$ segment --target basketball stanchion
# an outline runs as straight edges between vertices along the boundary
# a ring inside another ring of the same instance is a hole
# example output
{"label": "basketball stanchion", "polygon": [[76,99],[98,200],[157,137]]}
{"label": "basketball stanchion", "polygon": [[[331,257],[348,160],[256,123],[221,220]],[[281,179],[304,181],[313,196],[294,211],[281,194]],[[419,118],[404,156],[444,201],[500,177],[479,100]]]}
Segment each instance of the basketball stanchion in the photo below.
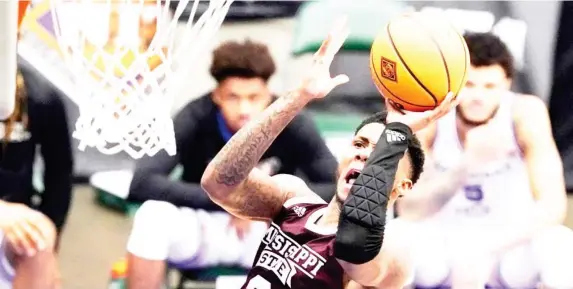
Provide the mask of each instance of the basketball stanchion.
{"label": "basketball stanchion", "polygon": [[[79,101],[80,116],[77,120],[73,136],[80,141],[80,148],[93,147],[106,154],[114,154],[124,150],[135,159],[146,155],[152,156],[163,149],[173,156],[177,151],[170,111],[173,98],[188,79],[193,60],[207,45],[220,26],[233,0],[212,0],[208,1],[192,0],[173,1],[157,0],[51,0],[53,23],[58,42],[67,64],[74,74],[75,92]],[[188,19],[183,19],[183,13],[190,13]],[[207,6],[200,12],[200,5]]]}

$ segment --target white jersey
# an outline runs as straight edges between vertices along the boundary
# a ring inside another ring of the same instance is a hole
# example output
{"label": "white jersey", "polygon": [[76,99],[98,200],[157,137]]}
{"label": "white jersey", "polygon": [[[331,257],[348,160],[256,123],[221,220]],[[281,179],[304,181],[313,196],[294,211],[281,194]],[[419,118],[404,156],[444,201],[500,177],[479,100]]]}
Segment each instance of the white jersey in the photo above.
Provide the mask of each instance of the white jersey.
{"label": "white jersey", "polygon": [[[510,224],[518,220],[521,213],[528,211],[534,200],[529,181],[526,165],[522,157],[522,153],[515,136],[512,114],[512,102],[517,95],[509,92],[502,100],[495,116],[502,124],[502,129],[512,136],[508,138],[513,142],[511,152],[505,157],[495,161],[482,169],[479,173],[470,175],[463,187],[457,191],[455,195],[432,219],[440,223],[463,226],[470,225],[484,225],[489,226],[493,225]],[[463,153],[463,147],[458,136],[456,124],[456,111],[454,110],[437,122],[437,132],[434,142],[432,156],[438,171],[445,171],[454,166],[460,161]]]}

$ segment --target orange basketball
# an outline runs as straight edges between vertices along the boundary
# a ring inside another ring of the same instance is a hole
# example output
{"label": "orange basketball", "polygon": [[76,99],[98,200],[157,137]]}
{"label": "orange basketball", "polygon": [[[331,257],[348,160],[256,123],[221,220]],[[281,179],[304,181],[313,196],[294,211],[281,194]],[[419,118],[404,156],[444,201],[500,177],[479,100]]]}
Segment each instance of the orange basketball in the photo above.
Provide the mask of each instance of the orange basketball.
{"label": "orange basketball", "polygon": [[441,103],[451,90],[456,96],[465,83],[467,71],[470,65],[468,48],[463,38],[451,24],[442,18],[434,17],[420,13],[409,13],[396,18],[390,21],[385,28],[375,39],[372,46],[370,67],[374,82],[383,96],[398,107],[411,111],[423,111],[432,109]]}

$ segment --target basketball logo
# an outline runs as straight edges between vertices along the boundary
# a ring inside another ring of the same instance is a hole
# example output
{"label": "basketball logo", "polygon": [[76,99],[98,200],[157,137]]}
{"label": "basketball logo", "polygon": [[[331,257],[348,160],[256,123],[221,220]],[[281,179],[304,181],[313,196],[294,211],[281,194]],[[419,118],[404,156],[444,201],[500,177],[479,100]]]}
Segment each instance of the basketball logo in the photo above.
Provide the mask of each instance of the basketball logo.
{"label": "basketball logo", "polygon": [[397,81],[396,68],[396,63],[383,57],[381,59],[381,76],[392,81]]}

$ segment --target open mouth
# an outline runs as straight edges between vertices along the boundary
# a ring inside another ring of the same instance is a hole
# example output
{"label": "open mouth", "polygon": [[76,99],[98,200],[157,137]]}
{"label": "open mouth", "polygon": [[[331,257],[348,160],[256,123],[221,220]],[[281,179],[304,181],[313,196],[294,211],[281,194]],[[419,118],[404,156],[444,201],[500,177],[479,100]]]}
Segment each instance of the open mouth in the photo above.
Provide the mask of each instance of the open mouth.
{"label": "open mouth", "polygon": [[352,184],[360,174],[361,171],[357,169],[350,169],[347,173],[345,177],[345,180],[347,184]]}

